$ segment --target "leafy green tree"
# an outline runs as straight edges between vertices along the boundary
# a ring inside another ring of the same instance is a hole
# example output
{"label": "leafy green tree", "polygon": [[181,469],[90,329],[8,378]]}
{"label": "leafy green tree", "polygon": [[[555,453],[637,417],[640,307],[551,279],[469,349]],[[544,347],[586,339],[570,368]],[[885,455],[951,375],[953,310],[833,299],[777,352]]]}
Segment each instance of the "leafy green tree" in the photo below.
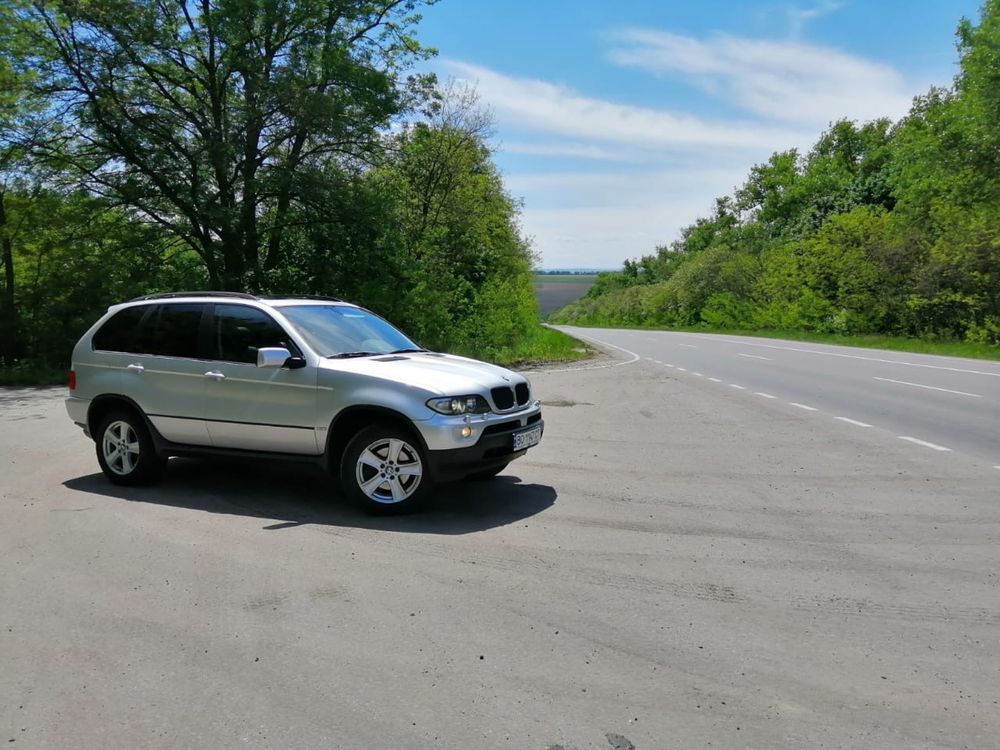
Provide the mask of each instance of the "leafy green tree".
{"label": "leafy green tree", "polygon": [[331,173],[331,167],[368,163],[381,148],[379,133],[393,117],[423,102],[432,78],[404,75],[411,64],[429,54],[412,36],[420,0],[108,0],[101,2],[55,0],[23,7],[17,14],[19,36],[32,46],[27,60],[42,78],[44,90],[66,127],[45,154],[77,170],[88,190],[135,209],[137,215],[166,228],[202,257],[211,286],[227,289],[262,288],[263,274],[285,264],[285,237],[293,228],[292,211]]}
{"label": "leafy green tree", "polygon": [[537,323],[537,307],[531,285],[531,268],[534,258],[518,224],[519,205],[506,191],[486,143],[492,127],[489,115],[480,109],[473,92],[452,86],[445,91],[439,111],[429,122],[417,123],[405,129],[394,142],[396,157],[389,166],[403,200],[401,219],[407,258],[407,290],[403,318],[423,341],[433,345],[447,345],[468,351],[497,352],[524,337]]}
{"label": "leafy green tree", "polygon": [[107,309],[108,304],[151,292],[202,286],[205,278],[198,257],[175,238],[166,237],[157,227],[135,221],[125,212],[108,205],[106,201],[79,190],[68,194],[38,186],[29,189],[22,187],[8,193],[8,209],[12,224],[18,228],[13,245],[17,271],[18,304],[22,317],[26,348],[35,364],[60,367],[67,362],[75,340]]}

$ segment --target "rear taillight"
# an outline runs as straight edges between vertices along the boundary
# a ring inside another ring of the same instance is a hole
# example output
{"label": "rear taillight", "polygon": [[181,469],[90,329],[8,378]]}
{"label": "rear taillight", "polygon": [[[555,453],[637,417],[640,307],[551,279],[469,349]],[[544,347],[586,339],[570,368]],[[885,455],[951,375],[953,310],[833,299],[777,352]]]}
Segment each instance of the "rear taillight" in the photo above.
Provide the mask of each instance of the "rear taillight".
{"label": "rear taillight", "polygon": [[70,370],[69,372],[68,385],[70,391],[75,390],[76,386],[76,376],[74,370]]}

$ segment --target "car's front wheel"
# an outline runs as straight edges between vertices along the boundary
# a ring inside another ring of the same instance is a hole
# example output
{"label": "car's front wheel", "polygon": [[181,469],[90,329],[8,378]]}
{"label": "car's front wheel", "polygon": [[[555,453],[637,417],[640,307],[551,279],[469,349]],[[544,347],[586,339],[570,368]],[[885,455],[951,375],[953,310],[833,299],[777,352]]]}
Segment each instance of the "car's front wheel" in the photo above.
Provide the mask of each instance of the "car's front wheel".
{"label": "car's front wheel", "polygon": [[385,514],[404,512],[418,506],[430,489],[431,481],[427,471],[427,460],[418,440],[407,431],[390,425],[375,425],[361,430],[349,443],[342,459],[340,475],[341,483],[347,494],[370,513]]}
{"label": "car's front wheel", "polygon": [[113,411],[102,419],[96,435],[97,458],[103,472],[110,481],[119,485],[136,485],[149,483],[159,478],[165,463],[156,453],[153,442],[143,420],[132,411]]}

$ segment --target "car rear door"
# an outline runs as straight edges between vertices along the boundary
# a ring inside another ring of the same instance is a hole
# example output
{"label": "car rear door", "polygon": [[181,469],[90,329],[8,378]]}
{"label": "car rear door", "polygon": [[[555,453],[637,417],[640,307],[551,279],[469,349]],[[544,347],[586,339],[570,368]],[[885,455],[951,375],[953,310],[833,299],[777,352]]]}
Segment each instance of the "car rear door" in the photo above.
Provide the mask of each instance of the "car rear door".
{"label": "car rear door", "polygon": [[179,302],[157,304],[144,317],[130,347],[132,351],[121,356],[123,370],[121,382],[123,393],[137,403],[163,437],[174,442],[196,445],[210,445],[210,439],[203,415],[205,395],[206,372],[209,368],[204,358],[203,330],[210,307],[204,303]]}
{"label": "car rear door", "polygon": [[323,447],[317,439],[317,370],[312,366],[297,368],[260,368],[256,366],[258,349],[264,347],[285,347],[294,355],[301,354],[291,337],[266,311],[249,305],[224,303],[213,305],[208,335],[213,376],[207,379],[204,415],[213,446],[221,448],[256,450],[272,452],[315,455],[322,453]]}

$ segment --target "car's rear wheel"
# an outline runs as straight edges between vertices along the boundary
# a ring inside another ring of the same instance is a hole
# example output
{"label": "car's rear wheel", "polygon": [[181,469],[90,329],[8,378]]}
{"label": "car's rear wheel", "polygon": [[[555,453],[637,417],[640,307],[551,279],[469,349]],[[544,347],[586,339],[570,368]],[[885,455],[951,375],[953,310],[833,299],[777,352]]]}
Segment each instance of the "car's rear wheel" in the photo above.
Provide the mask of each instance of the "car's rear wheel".
{"label": "car's rear wheel", "polygon": [[165,461],[157,455],[152,439],[143,420],[134,412],[122,410],[112,412],[102,419],[96,435],[96,452],[102,471],[111,482],[121,485],[137,485],[153,482],[160,477]]}
{"label": "car's rear wheel", "polygon": [[489,469],[473,473],[467,476],[466,479],[474,481],[480,481],[489,480],[494,478],[507,468],[510,463],[504,463],[502,465]]}
{"label": "car's rear wheel", "polygon": [[342,459],[340,475],[341,484],[349,497],[368,511],[378,514],[388,514],[405,512],[418,506],[430,490],[431,481],[427,471],[428,466],[425,454],[417,439],[407,431],[391,425],[375,425],[363,429],[349,442]]}

